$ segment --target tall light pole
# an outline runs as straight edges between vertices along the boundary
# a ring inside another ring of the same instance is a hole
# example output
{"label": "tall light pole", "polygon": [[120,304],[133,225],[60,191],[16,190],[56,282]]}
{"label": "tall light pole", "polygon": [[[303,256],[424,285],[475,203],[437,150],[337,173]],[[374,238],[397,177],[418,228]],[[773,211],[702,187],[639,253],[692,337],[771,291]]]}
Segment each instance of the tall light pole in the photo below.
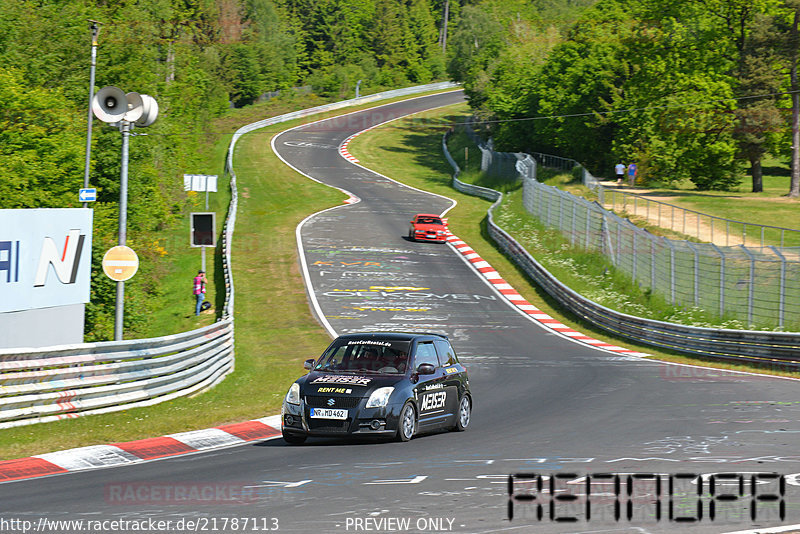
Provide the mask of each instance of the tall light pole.
{"label": "tall light pole", "polygon": [[[92,130],[93,118],[92,103],[94,96],[95,75],[97,51],[97,40],[99,33],[101,23],[97,21],[89,19],[90,27],[92,34],[91,61],[90,75],[89,96],[88,116],[87,123],[87,136],[85,156],[85,167],[83,187],[88,189],[89,183],[91,148]],[[88,207],[88,203],[84,201],[83,208]]]}

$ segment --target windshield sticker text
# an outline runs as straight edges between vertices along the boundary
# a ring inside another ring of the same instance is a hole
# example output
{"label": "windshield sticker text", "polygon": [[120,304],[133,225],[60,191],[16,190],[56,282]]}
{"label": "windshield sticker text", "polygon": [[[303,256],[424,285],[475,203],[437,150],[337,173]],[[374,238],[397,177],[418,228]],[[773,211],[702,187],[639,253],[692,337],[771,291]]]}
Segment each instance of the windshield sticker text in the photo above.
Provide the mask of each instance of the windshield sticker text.
{"label": "windshield sticker text", "polygon": [[337,384],[344,384],[362,386],[367,386],[372,380],[372,378],[340,375],[323,375],[313,380],[312,384],[324,383]]}

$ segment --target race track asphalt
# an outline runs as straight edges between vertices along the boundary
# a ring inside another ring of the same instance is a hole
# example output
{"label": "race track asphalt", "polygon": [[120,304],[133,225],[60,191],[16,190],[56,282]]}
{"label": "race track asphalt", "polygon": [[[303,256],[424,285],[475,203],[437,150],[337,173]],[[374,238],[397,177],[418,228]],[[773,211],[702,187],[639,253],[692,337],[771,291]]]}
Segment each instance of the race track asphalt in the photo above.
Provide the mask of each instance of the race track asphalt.
{"label": "race track asphalt", "polygon": [[[198,521],[210,532],[264,532],[276,525],[284,532],[723,532],[800,522],[797,485],[800,480],[800,384],[791,380],[687,368],[594,349],[547,330],[514,309],[449,245],[408,241],[406,234],[411,217],[418,212],[442,213],[452,206],[451,200],[414,190],[344,160],[337,147],[353,133],[393,118],[462,101],[459,91],[408,100],[289,130],[275,137],[273,148],[289,164],[311,178],[349,191],[361,200],[310,217],[299,230],[310,289],[329,328],[337,333],[371,330],[421,330],[447,333],[469,373],[475,403],[471,425],[465,433],[444,432],[418,437],[407,443],[380,443],[311,439],[303,446],[289,446],[279,439],[124,467],[73,473],[0,485],[3,517],[135,521],[171,521],[169,532],[188,532],[186,521]],[[780,492],[778,484],[766,477],[756,479],[756,492],[768,498],[752,498],[751,472],[786,474],[785,519],[779,519],[779,501],[770,501],[767,494]],[[731,479],[716,479],[715,517],[712,521],[708,478],[699,497],[695,478],[677,476],[733,472]],[[509,474],[518,475],[513,490],[513,519],[509,519]],[[555,500],[545,490],[553,479],[559,496],[574,496]],[[178,492],[197,496],[192,503],[175,499]],[[629,480],[633,483],[631,497],[625,494]],[[755,502],[756,521],[749,515]],[[591,494],[585,493],[588,474]],[[630,480],[627,473],[644,475]],[[737,497],[721,500],[721,493]]]}

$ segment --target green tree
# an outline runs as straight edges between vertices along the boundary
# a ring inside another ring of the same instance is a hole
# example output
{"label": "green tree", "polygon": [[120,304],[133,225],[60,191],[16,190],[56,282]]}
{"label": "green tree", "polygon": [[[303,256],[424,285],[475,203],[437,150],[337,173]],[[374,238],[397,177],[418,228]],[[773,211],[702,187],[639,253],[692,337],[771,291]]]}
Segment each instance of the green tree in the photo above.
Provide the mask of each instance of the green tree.
{"label": "green tree", "polygon": [[798,29],[798,23],[800,19],[800,0],[785,0],[782,13],[775,19],[779,31],[778,35],[783,36],[780,41],[779,52],[783,59],[784,69],[788,83],[787,84],[791,97],[790,139],[789,148],[791,171],[790,187],[788,195],[791,199],[800,197],[800,79],[798,75],[798,59],[800,55],[800,33]]}
{"label": "green tree", "polygon": [[231,83],[231,99],[235,106],[239,107],[253,103],[261,93],[264,84],[261,75],[257,51],[252,47],[242,43],[237,43],[229,46],[223,56],[223,63],[230,73]]}
{"label": "green tree", "polygon": [[294,38],[286,31],[284,22],[279,10],[271,0],[249,0],[246,15],[249,25],[246,38],[256,50],[264,90],[270,91],[290,88],[296,80],[297,74],[297,63]]}
{"label": "green tree", "polygon": [[623,98],[614,107],[627,111],[619,116],[620,129],[611,149],[622,158],[639,160],[643,177],[670,184],[691,181],[700,190],[716,189],[726,190],[739,183],[735,143],[732,137],[734,104],[731,70],[735,64],[735,48],[720,42],[720,31],[714,27],[713,20],[698,2],[677,0],[667,4],[644,1],[633,14],[637,23],[630,22],[632,31],[625,41],[626,47],[622,57],[629,62],[631,77],[620,89]]}
{"label": "green tree", "polygon": [[569,31],[565,42],[555,46],[541,65],[519,62],[518,76],[509,66],[478,69],[489,74],[478,91],[479,83],[467,82],[475,93],[488,95],[484,101],[501,122],[492,132],[503,148],[513,150],[549,151],[580,160],[601,174],[609,174],[616,160],[638,161],[643,175],[666,182],[692,181],[699,189],[727,189],[739,182],[733,128],[735,124],[732,73],[739,55],[735,39],[727,39],[722,46],[714,46],[726,31],[713,14],[705,13],[703,4],[689,0],[658,1],[650,0],[621,1],[604,0],[587,9]]}
{"label": "green tree", "polygon": [[737,76],[738,94],[741,99],[736,112],[736,125],[734,131],[734,137],[738,143],[740,154],[750,162],[753,192],[763,192],[761,160],[768,151],[777,147],[778,133],[784,121],[778,109],[778,96],[783,80],[782,72],[776,66],[779,62],[775,40],[776,30],[773,17],[764,15],[755,18],[750,32],[740,53]]}
{"label": "green tree", "polygon": [[483,105],[487,98],[488,87],[491,83],[491,73],[499,55],[505,44],[504,29],[502,23],[488,14],[486,10],[479,6],[466,6],[462,11],[458,24],[450,39],[450,58],[447,70],[453,80],[463,83],[472,107],[479,108]]}
{"label": "green tree", "polygon": [[64,96],[60,91],[28,86],[19,70],[0,66],[0,177],[0,197],[5,208],[74,207],[78,206],[76,194],[83,182],[83,166],[81,158],[84,154],[85,136],[83,122],[79,114],[65,102]]}

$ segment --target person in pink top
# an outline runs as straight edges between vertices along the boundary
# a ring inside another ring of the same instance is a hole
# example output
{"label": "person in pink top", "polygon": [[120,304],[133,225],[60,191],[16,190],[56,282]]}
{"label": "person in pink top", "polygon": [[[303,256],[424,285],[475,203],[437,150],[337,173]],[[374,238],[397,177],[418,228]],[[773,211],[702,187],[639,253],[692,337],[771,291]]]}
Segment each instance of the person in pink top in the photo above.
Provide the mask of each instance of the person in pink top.
{"label": "person in pink top", "polygon": [[196,299],[196,304],[195,315],[199,315],[201,310],[201,306],[205,298],[207,279],[204,271],[200,270],[194,278],[193,283],[193,293]]}

